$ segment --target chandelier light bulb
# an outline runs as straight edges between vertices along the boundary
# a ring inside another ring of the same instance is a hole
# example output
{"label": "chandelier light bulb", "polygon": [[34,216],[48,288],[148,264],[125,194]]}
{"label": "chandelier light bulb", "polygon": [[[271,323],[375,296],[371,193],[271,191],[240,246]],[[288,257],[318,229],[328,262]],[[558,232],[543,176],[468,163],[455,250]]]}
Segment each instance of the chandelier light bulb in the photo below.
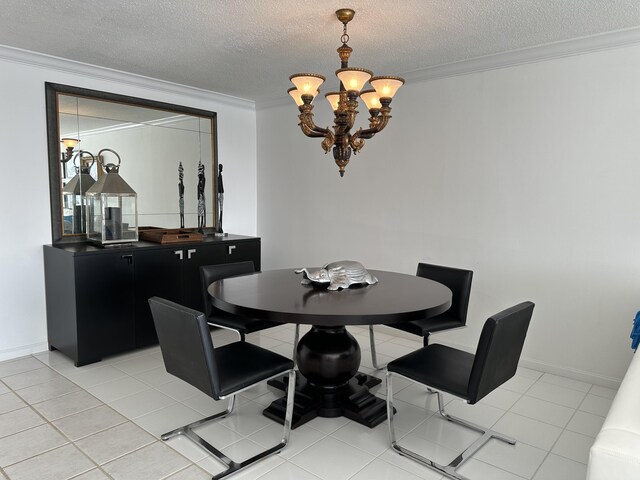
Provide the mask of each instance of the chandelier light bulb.
{"label": "chandelier light bulb", "polygon": [[81,140],[70,138],[62,138],[61,141],[64,145],[66,148],[70,148],[73,149],[80,141]]}
{"label": "chandelier light bulb", "polygon": [[376,109],[381,109],[380,96],[374,89],[370,89],[361,92],[360,97],[364,102],[369,110]]}
{"label": "chandelier light bulb", "polygon": [[[300,92],[297,88],[293,87],[287,90],[289,94],[294,100],[297,106],[300,106],[304,104],[304,103],[301,97],[302,97],[302,92]],[[319,93],[317,90],[313,95],[315,99],[315,96]]]}
{"label": "chandelier light bulb", "polygon": [[309,73],[303,73],[299,74],[291,75],[290,80],[295,86],[301,95],[309,94],[315,96],[318,92],[319,87],[325,81],[325,77],[321,75]]}
{"label": "chandelier light bulb", "polygon": [[404,84],[404,80],[400,77],[388,76],[375,76],[377,77],[372,77],[369,81],[371,85],[376,91],[379,94],[380,98],[392,98],[400,87]]}
{"label": "chandelier light bulb", "polygon": [[336,71],[336,75],[340,80],[347,91],[354,91],[359,92],[374,74],[371,71],[363,68],[343,68]]}
{"label": "chandelier light bulb", "polygon": [[338,110],[339,106],[340,97],[340,93],[338,92],[330,92],[326,94],[325,93],[325,97],[330,104],[332,109],[334,112]]}

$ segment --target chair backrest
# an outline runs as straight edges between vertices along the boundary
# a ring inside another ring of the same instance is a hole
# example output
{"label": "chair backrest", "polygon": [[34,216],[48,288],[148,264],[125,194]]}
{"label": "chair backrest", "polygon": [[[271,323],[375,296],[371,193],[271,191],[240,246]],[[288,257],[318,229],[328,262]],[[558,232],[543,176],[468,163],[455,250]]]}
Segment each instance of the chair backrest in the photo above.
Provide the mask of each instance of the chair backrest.
{"label": "chair backrest", "polygon": [[514,376],[520,357],[534,307],[533,302],[524,302],[505,310],[489,318],[485,323],[480,337],[469,380],[468,395],[468,400],[472,405]]}
{"label": "chair backrest", "polygon": [[424,263],[418,263],[416,275],[425,278],[439,282],[448,287],[452,292],[452,305],[443,315],[454,318],[460,322],[461,326],[466,324],[467,313],[469,304],[473,272],[468,270]]}
{"label": "chair backrest", "polygon": [[151,297],[149,302],[165,366],[167,372],[185,381],[213,398],[217,399],[220,388],[219,376],[210,331],[204,314],[197,311],[158,297]]}
{"label": "chair backrest", "polygon": [[254,263],[251,261],[240,262],[214,265],[201,266],[200,269],[203,297],[205,308],[205,313],[208,318],[213,316],[214,310],[208,291],[208,287],[214,282],[218,280],[239,275],[254,273],[255,271]]}

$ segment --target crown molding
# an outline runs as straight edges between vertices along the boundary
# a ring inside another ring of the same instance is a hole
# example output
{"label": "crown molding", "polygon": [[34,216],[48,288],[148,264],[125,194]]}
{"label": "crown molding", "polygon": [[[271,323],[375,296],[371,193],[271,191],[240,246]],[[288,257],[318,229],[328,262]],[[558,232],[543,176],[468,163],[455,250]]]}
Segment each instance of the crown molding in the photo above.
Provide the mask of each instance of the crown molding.
{"label": "crown molding", "polygon": [[[589,36],[494,54],[400,73],[407,82],[419,82],[480,72],[572,56],[581,55],[603,50],[618,48],[640,44],[640,27]],[[284,92],[282,96],[256,99],[256,111],[280,106],[290,103],[290,98]]]}
{"label": "crown molding", "polygon": [[591,53],[602,50],[617,48],[640,44],[640,27],[551,43],[538,46],[509,51],[462,61],[440,65],[403,73],[401,75],[408,81],[424,81],[510,67],[520,65]]}
{"label": "crown molding", "polygon": [[195,87],[188,86],[136,74],[94,65],[17,48],[4,45],[0,45],[0,59],[15,63],[58,71],[100,80],[111,81],[165,93],[183,95],[198,99],[216,102],[231,106],[255,110],[255,101],[231,96]]}

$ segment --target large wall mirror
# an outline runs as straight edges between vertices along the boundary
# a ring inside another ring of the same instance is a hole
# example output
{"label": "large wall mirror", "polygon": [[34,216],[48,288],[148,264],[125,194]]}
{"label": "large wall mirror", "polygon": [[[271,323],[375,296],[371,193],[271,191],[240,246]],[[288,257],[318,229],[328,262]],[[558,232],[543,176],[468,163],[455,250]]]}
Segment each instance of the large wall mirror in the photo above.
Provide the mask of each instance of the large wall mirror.
{"label": "large wall mirror", "polygon": [[[121,159],[120,174],[137,193],[138,203],[138,225],[166,228],[179,228],[183,222],[185,228],[198,228],[198,200],[199,164],[204,168],[206,225],[213,231],[216,226],[217,172],[216,113],[208,111],[115,94],[57,84],[46,83],[46,97],[52,226],[52,243],[78,242],[85,239],[83,222],[79,222],[68,194],[71,186],[84,183],[79,189],[85,191],[87,184],[97,180],[103,173],[100,161],[117,163],[117,157],[92,159],[104,148],[116,151]],[[179,176],[182,172],[184,217],[180,216]]]}

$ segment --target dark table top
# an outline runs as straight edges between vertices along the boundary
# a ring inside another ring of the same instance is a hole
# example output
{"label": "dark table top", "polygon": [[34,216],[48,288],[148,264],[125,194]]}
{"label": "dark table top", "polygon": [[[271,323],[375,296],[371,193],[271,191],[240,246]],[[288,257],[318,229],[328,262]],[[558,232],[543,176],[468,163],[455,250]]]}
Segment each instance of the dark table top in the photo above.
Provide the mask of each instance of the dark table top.
{"label": "dark table top", "polygon": [[450,308],[452,295],[451,290],[438,282],[411,275],[382,271],[370,270],[380,280],[377,284],[334,291],[321,287],[301,284],[302,276],[294,273],[294,269],[285,269],[260,272],[255,274],[229,278],[215,282],[209,288],[213,305],[223,311],[244,316],[284,323],[295,323],[327,326],[350,325],[385,324],[422,319],[440,314]]}

